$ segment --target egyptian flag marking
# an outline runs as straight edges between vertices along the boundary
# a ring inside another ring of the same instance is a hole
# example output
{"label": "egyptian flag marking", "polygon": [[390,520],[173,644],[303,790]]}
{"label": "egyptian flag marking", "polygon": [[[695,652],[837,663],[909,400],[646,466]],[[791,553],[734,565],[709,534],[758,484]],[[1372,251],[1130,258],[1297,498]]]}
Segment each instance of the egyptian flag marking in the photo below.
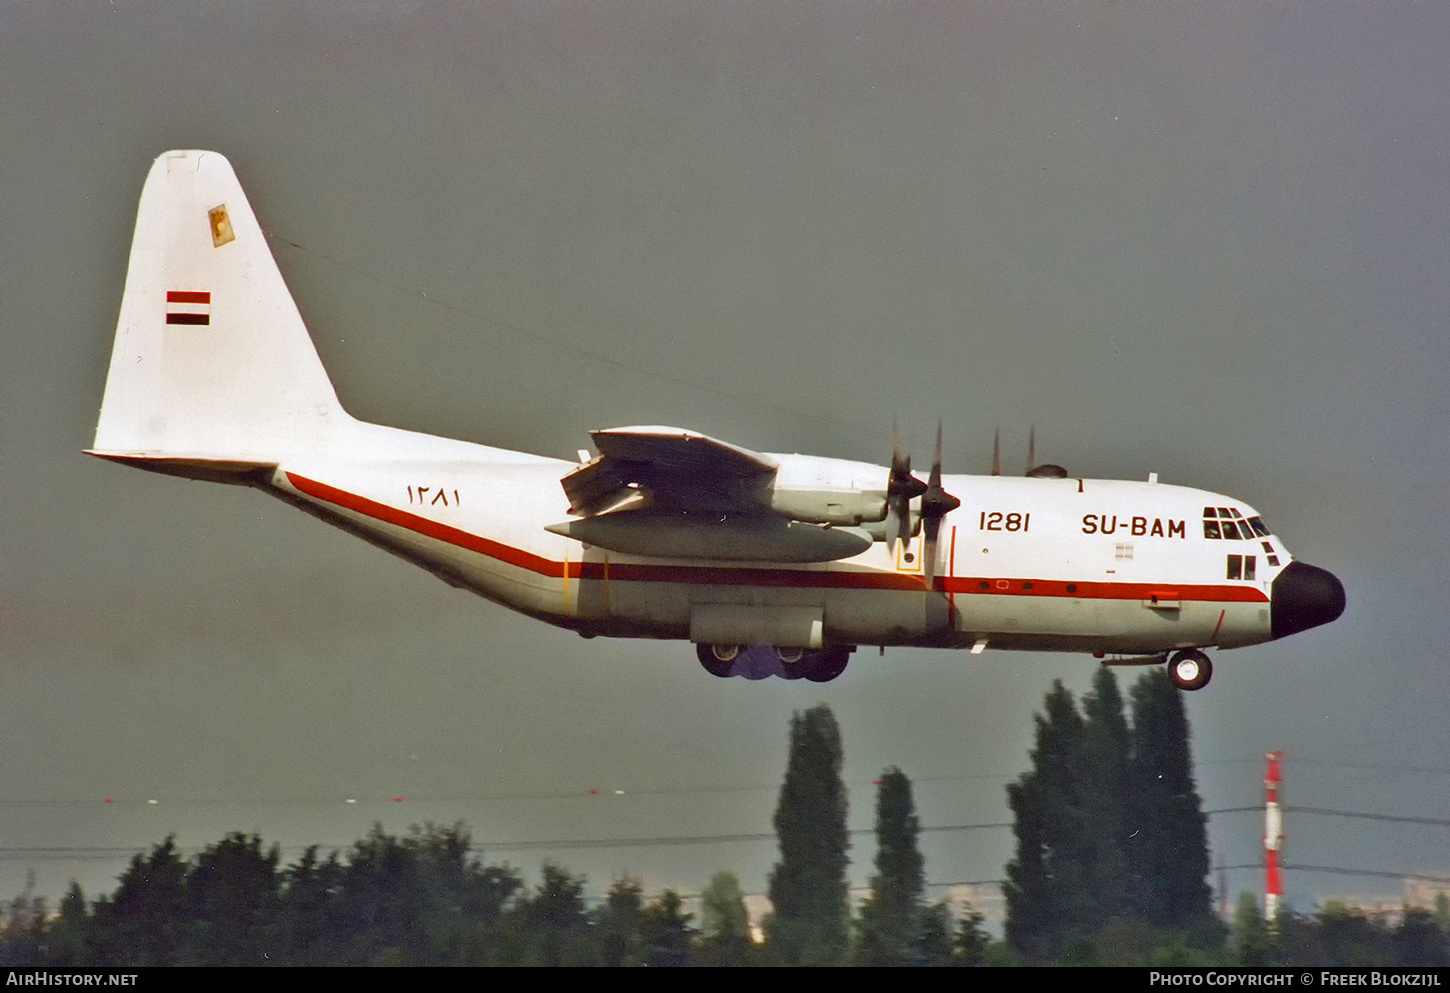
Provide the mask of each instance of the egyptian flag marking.
{"label": "egyptian flag marking", "polygon": [[211,295],[209,291],[186,291],[175,290],[167,292],[167,308],[166,323],[182,325],[209,325]]}

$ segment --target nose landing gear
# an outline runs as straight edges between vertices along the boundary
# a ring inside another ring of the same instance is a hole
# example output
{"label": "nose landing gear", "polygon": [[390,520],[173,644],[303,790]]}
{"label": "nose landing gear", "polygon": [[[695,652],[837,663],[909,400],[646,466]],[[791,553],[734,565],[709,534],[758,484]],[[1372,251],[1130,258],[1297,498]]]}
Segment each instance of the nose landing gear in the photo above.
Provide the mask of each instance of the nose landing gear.
{"label": "nose landing gear", "polygon": [[1212,675],[1212,665],[1208,655],[1196,649],[1185,649],[1176,653],[1169,662],[1167,669],[1168,676],[1175,686],[1182,690],[1191,691],[1200,689],[1207,685]]}

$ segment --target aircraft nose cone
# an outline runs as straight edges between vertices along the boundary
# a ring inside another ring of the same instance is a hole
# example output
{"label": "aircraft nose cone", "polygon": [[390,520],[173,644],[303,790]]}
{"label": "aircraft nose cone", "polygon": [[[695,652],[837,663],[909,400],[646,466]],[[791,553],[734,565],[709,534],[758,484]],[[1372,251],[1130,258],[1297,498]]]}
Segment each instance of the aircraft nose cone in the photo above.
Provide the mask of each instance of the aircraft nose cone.
{"label": "aircraft nose cone", "polygon": [[1294,560],[1274,579],[1271,590],[1271,629],[1273,638],[1277,639],[1333,621],[1343,613],[1346,605],[1346,595],[1342,583],[1329,571]]}

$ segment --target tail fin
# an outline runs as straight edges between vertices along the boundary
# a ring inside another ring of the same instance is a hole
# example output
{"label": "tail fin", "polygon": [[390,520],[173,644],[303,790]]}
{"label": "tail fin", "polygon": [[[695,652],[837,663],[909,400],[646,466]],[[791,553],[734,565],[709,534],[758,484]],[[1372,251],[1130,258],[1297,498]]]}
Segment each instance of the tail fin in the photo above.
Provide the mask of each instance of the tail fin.
{"label": "tail fin", "polygon": [[129,462],[167,464],[186,475],[184,466],[275,464],[283,455],[317,450],[337,425],[350,420],[342,408],[229,161],[210,151],[169,151],[155,160],[142,192],[111,363],[92,453]]}

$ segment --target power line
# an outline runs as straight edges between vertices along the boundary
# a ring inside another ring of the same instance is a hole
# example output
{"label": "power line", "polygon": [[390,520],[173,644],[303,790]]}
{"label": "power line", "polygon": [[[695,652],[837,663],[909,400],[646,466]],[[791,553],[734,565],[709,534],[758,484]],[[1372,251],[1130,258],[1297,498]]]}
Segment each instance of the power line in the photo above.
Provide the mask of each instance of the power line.
{"label": "power line", "polygon": [[[677,835],[642,837],[564,839],[539,839],[496,841],[475,840],[473,848],[481,852],[496,851],[564,850],[657,847],[668,847],[776,841],[778,837],[775,832],[744,832],[729,834],[703,835]],[[136,849],[121,846],[103,847],[0,847],[0,861],[62,861],[74,859],[99,859],[129,856],[136,853]],[[920,827],[919,832],[923,834],[1011,828],[1008,822],[984,822]],[[858,828],[847,831],[850,836],[873,835],[876,828]],[[206,846],[183,848],[178,846],[178,851],[190,854],[200,853]],[[279,846],[279,850],[301,852],[312,846]]]}
{"label": "power line", "polygon": [[551,335],[539,333],[470,308],[429,297],[427,293],[383,277],[337,257],[313,250],[273,232],[267,232],[268,236],[276,241],[347,271],[360,278],[391,289],[437,308],[487,325],[521,339],[550,346],[562,352],[651,379],[713,395],[721,398],[767,408],[780,413],[850,431],[854,437],[873,430],[863,425],[838,420],[780,404],[764,398],[721,388],[702,381],[660,373],[560,339]]}
{"label": "power line", "polygon": [[[531,791],[507,791],[467,794],[410,793],[403,795],[344,796],[181,796],[157,794],[128,798],[109,796],[100,800],[68,798],[0,798],[0,807],[49,807],[214,805],[235,804],[255,807],[297,805],[352,805],[417,803],[491,803],[504,801],[587,800],[596,801],[650,797],[721,795],[780,790],[780,783],[766,783],[699,787],[615,788],[594,786],[563,790]],[[927,776],[913,779],[913,786],[1012,780],[1016,775],[984,774]],[[875,780],[851,783],[854,789],[866,789],[877,784]]]}
{"label": "power line", "polygon": [[1450,878],[1380,870],[1374,870],[1286,863],[1284,867],[1286,871],[1291,870],[1302,872],[1315,872],[1340,875],[1355,875],[1394,879],[1411,880],[1450,885]]}
{"label": "power line", "polygon": [[1365,771],[1396,772],[1442,775],[1450,775],[1450,767],[1418,766],[1358,763],[1327,760],[1305,759],[1290,759],[1287,763],[1295,765],[1321,766],[1353,769]]}
{"label": "power line", "polygon": [[1286,806],[1285,811],[1290,812],[1390,822],[1450,827],[1450,819],[1428,818],[1404,816],[1308,807]]}
{"label": "power line", "polygon": [[[268,238],[348,272],[359,278],[385,287],[439,309],[484,324],[523,340],[545,345],[580,358],[648,378],[732,401],[772,410],[778,413],[850,432],[851,438],[870,437],[878,433],[879,427],[841,420],[779,403],[767,398],[722,388],[709,382],[661,373],[572,343],[557,336],[530,330],[518,324],[491,316],[484,312],[431,297],[425,292],[389,279],[335,256],[314,250],[268,230]],[[980,452],[969,452],[949,446],[947,450],[958,458],[975,459],[982,457]]]}

